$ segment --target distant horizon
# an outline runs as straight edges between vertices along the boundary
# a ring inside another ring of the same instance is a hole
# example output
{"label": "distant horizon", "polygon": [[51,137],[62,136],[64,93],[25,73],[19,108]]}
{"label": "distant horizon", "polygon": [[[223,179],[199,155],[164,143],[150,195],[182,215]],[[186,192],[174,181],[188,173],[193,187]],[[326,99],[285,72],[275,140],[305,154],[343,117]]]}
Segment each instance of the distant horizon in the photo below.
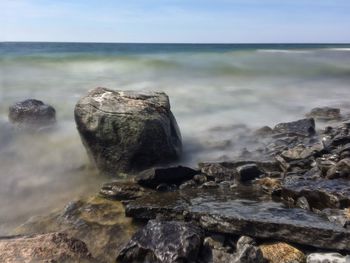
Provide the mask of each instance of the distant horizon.
{"label": "distant horizon", "polygon": [[257,45],[261,44],[266,45],[350,45],[350,42],[111,42],[105,41],[107,42],[85,41],[27,41],[0,41],[0,43],[63,43],[82,44],[86,43],[87,44],[168,44],[201,45]]}
{"label": "distant horizon", "polygon": [[263,0],[155,0],[104,1],[92,0],[0,0],[0,41],[13,42],[117,43],[160,43],[227,44],[298,43],[302,44],[311,43],[334,43],[345,44],[350,43],[350,37],[348,33],[350,26],[350,1],[346,0]]}

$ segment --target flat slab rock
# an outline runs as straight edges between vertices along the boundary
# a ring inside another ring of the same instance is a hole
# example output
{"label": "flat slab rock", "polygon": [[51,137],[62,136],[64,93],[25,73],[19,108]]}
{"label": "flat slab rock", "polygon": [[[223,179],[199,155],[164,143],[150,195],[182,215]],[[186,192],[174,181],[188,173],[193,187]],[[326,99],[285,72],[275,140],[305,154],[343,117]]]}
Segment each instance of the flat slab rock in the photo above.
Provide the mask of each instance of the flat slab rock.
{"label": "flat slab rock", "polygon": [[342,250],[350,251],[350,231],[342,228],[330,222],[324,217],[302,209],[292,208],[288,208],[282,203],[266,200],[263,202],[254,198],[247,198],[246,194],[242,195],[228,189],[224,190],[220,189],[208,189],[204,190],[189,190],[166,193],[159,193],[132,201],[126,206],[126,215],[139,219],[153,219],[157,217],[162,216],[168,219],[175,218],[192,219],[198,221],[202,227],[206,230],[222,233],[241,235],[246,235],[258,238],[269,239],[273,239],[307,245],[320,248]]}

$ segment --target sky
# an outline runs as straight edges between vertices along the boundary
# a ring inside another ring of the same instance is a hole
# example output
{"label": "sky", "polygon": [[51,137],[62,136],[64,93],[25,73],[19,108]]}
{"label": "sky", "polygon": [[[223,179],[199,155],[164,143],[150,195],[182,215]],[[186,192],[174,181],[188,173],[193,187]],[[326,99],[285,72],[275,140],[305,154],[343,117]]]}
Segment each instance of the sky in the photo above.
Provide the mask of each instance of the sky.
{"label": "sky", "polygon": [[75,42],[124,42],[181,43],[350,43],[350,0],[0,0],[0,41],[52,41]]}

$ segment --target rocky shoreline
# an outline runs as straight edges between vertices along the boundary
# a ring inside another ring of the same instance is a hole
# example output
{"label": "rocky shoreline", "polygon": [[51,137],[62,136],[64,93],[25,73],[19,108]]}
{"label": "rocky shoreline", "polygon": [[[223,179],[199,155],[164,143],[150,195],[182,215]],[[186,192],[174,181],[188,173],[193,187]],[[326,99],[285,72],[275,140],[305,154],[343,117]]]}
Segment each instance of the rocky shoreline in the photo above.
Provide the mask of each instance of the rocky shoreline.
{"label": "rocky shoreline", "polygon": [[[341,115],[340,109],[326,107],[312,109],[303,119],[279,124],[272,128],[266,126],[248,135],[258,142],[255,150],[243,150],[240,157],[232,161],[199,163],[195,168],[172,165],[179,157],[181,149],[181,136],[174,117],[171,112],[168,97],[163,93],[140,94],[97,88],[78,102],[75,114],[78,129],[91,160],[101,172],[111,176],[122,175],[103,185],[99,194],[88,199],[72,202],[62,211],[55,211],[48,215],[33,218],[13,232],[18,236],[0,238],[0,250],[14,249],[13,257],[0,253],[0,262],[13,262],[21,256],[24,261],[37,260],[51,260],[71,262],[186,262],[210,263],[227,262],[238,263],[261,262],[284,263],[350,262],[350,182],[350,117]],[[49,240],[31,253],[21,253],[32,241],[34,248],[38,239]],[[50,241],[50,235],[58,235],[72,246]],[[30,112],[31,128],[40,122]],[[50,109],[50,116],[55,111],[41,103],[36,103],[42,108]],[[24,115],[17,112],[21,123]],[[42,119],[54,121],[40,114]],[[319,123],[325,128],[317,129]],[[74,245],[79,241],[79,249]]]}

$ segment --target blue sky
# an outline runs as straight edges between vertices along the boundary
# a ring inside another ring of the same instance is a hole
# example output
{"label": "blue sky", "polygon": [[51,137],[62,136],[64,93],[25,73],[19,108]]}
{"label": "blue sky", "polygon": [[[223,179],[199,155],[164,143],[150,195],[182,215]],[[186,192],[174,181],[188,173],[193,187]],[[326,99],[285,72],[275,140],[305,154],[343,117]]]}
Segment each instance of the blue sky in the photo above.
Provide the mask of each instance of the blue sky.
{"label": "blue sky", "polygon": [[51,0],[0,0],[0,41],[59,41],[104,42],[174,42],[211,43],[218,42],[222,43],[305,42],[350,42],[350,0],[199,0]]}

